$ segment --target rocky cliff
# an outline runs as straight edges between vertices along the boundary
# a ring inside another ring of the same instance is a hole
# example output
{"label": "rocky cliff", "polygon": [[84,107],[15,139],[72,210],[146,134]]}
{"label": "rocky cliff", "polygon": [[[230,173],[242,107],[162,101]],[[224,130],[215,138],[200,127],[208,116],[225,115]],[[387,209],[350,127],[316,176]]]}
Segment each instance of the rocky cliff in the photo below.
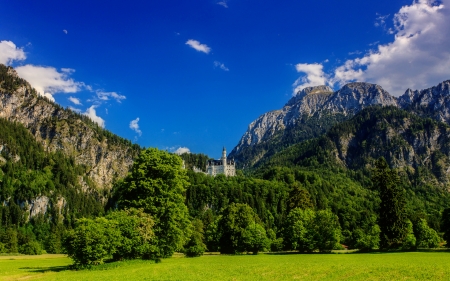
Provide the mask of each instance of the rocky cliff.
{"label": "rocky cliff", "polygon": [[278,165],[293,165],[304,166],[327,165],[344,167],[355,171],[373,168],[373,163],[380,157],[384,157],[393,168],[397,168],[413,182],[417,180],[422,181],[415,184],[430,184],[434,186],[440,186],[449,189],[450,185],[450,128],[447,124],[430,119],[421,117],[396,107],[382,107],[378,106],[364,109],[350,119],[334,126],[325,134],[309,142],[295,144],[266,160],[265,164],[269,166]]}
{"label": "rocky cliff", "polygon": [[229,156],[236,159],[240,166],[251,166],[256,164],[259,160],[293,144],[322,134],[333,125],[349,118],[366,107],[375,105],[388,106],[397,106],[397,100],[379,86],[374,84],[364,83],[351,83],[346,85],[341,89],[335,92],[327,86],[309,87],[298,92],[296,96],[292,97],[282,109],[269,112],[262,115],[250,124],[247,130],[236,147],[232,151]]}
{"label": "rocky cliff", "polygon": [[0,117],[15,122],[22,123],[44,147],[48,151],[62,151],[66,155],[75,159],[76,163],[87,167],[87,175],[95,184],[98,189],[111,189],[114,178],[125,176],[139,150],[138,146],[133,146],[130,142],[120,138],[100,128],[86,117],[64,108],[37,95],[35,90],[25,81],[18,77],[17,73],[10,67],[0,66],[1,70],[0,81]]}

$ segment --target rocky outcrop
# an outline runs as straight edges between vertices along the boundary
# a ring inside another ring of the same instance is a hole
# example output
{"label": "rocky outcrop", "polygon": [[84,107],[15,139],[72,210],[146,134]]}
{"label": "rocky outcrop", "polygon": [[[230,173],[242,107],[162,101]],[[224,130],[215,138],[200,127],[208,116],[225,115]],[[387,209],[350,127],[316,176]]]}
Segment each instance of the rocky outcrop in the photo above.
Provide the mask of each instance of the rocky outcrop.
{"label": "rocky outcrop", "polygon": [[[333,118],[339,116],[339,120],[349,118],[361,110],[369,106],[377,105],[386,106],[397,106],[397,99],[384,90],[378,85],[366,83],[350,83],[334,93],[329,86],[308,87],[297,93],[297,95],[291,98],[282,109],[269,112],[262,115],[250,124],[247,130],[237,145],[228,156],[234,158],[239,162],[246,162],[247,165],[252,165],[265,156],[268,151],[274,152],[278,149],[276,144],[273,144],[273,139],[277,137],[276,143],[282,143],[281,148],[292,144],[300,140],[305,140],[300,136],[292,137],[291,135],[297,133],[307,126],[309,130],[316,130],[321,133],[323,125],[329,126],[338,122],[338,118]],[[251,146],[259,146],[258,152],[249,152]],[[323,123],[319,120],[324,117],[328,118]],[[306,124],[299,129],[298,124]],[[263,146],[268,148],[266,149],[260,148]],[[310,134],[312,138],[316,135]]]}
{"label": "rocky outcrop", "polygon": [[398,100],[399,106],[404,109],[426,117],[430,117],[436,120],[450,124],[450,80],[447,80],[431,88],[420,90],[414,90],[408,89]]}
{"label": "rocky outcrop", "polygon": [[67,202],[64,197],[60,196],[56,199],[56,202],[52,202],[50,198],[46,196],[39,196],[37,197],[20,203],[21,208],[24,210],[27,217],[27,221],[34,217],[38,215],[46,215],[48,209],[52,207],[57,209],[58,212],[57,215],[62,216],[62,211],[66,208]]}
{"label": "rocky outcrop", "polygon": [[99,189],[111,189],[114,178],[125,176],[133,162],[133,158],[138,152],[130,146],[109,140],[99,133],[102,129],[97,126],[92,122],[86,122],[81,116],[67,109],[62,108],[54,103],[37,95],[28,83],[18,77],[13,68],[8,68],[8,79],[12,79],[16,86],[13,91],[3,88],[0,80],[0,117],[16,122],[23,123],[48,152],[63,151],[65,155],[74,158],[77,164],[86,165],[87,175]]}

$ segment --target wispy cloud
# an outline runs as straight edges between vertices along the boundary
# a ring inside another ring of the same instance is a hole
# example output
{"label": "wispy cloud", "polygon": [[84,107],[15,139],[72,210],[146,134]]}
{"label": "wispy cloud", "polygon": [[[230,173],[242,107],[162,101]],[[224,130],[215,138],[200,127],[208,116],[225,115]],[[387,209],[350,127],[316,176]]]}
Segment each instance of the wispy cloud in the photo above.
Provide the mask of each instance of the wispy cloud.
{"label": "wispy cloud", "polygon": [[129,125],[129,128],[136,132],[140,137],[142,135],[142,131],[140,130],[139,125],[138,123],[140,119],[138,118],[140,117],[136,118],[136,119],[131,121]]}
{"label": "wispy cloud", "polygon": [[76,105],[82,105],[81,101],[79,100],[81,99],[79,99],[71,96],[67,99]]}
{"label": "wispy cloud", "polygon": [[173,153],[180,155],[186,153],[190,153],[190,149],[186,147],[179,147],[177,148],[173,147],[169,150]]}
{"label": "wispy cloud", "polygon": [[87,116],[93,121],[97,123],[100,127],[104,128],[105,124],[105,120],[98,116],[97,117],[96,108],[98,106],[93,105],[87,109],[85,113],[82,113]]}
{"label": "wispy cloud", "polygon": [[81,109],[76,108],[71,106],[68,107],[68,108],[73,111],[79,113],[81,113]]}
{"label": "wispy cloud", "polygon": [[389,14],[387,15],[382,15],[378,13],[376,13],[377,17],[375,21],[374,26],[378,27],[382,27],[385,28],[386,26],[386,21],[390,15]]}
{"label": "wispy cloud", "polygon": [[[368,82],[378,84],[392,94],[398,96],[402,94],[407,88],[416,89],[425,89],[450,78],[450,27],[450,0],[443,0],[436,2],[425,0],[416,0],[410,5],[404,6],[394,15],[393,26],[394,41],[383,45],[378,44],[375,49],[362,56],[347,61],[326,75],[317,75],[317,70],[315,77],[333,84],[342,85],[354,81]],[[297,85],[302,87],[312,81],[308,80],[302,81]]]}
{"label": "wispy cloud", "polygon": [[228,8],[228,4],[226,3],[229,1],[225,0],[221,0],[223,1],[217,2],[217,4],[222,6],[226,8]]}
{"label": "wispy cloud", "polygon": [[211,50],[212,49],[205,44],[201,44],[199,41],[192,39],[190,39],[184,44],[188,45],[194,49],[201,52],[208,54]]}
{"label": "wispy cloud", "polygon": [[62,31],[66,34],[68,34],[68,31],[65,29]]}
{"label": "wispy cloud", "polygon": [[121,103],[121,101],[126,99],[126,96],[118,94],[119,93],[113,92],[106,92],[101,90],[97,90],[96,92],[96,96],[98,100],[105,101],[112,99],[116,100],[116,102]]}
{"label": "wispy cloud", "polygon": [[2,40],[4,41],[0,41],[0,63],[7,65],[9,65],[14,61],[18,60],[16,61],[24,60],[26,59],[26,55],[22,48],[18,48],[13,42]]}
{"label": "wispy cloud", "polygon": [[229,71],[229,69],[222,63],[218,61],[214,61],[214,65],[217,69],[217,67],[225,71]]}

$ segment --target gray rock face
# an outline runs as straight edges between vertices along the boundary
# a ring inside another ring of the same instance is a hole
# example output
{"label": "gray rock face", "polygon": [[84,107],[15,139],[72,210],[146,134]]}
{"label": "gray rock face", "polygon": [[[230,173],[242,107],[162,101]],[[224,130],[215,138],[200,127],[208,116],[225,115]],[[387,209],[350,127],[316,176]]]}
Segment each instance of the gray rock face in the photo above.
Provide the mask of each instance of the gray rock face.
{"label": "gray rock face", "polygon": [[[88,175],[99,189],[110,189],[112,186],[112,182],[115,177],[124,177],[128,171],[133,162],[133,153],[128,146],[110,143],[107,139],[102,139],[94,129],[68,110],[60,107],[44,99],[39,97],[31,91],[31,86],[29,84],[21,86],[13,92],[0,91],[0,117],[13,121],[22,123],[48,151],[53,151],[62,150],[66,155],[74,157],[76,163],[85,165],[89,168]],[[18,78],[14,70],[10,69],[10,74]]]}
{"label": "gray rock face", "polygon": [[229,157],[241,158],[239,154],[243,148],[263,143],[270,140],[274,135],[316,114],[327,112],[327,114],[338,114],[346,116],[351,116],[366,107],[374,105],[389,106],[397,106],[397,99],[384,90],[378,85],[366,83],[351,83],[346,85],[340,90],[333,92],[331,88],[327,86],[308,87],[297,93],[297,95],[291,98],[282,109],[271,111],[262,115],[250,124],[247,130],[237,145],[230,154]]}
{"label": "gray rock face", "polygon": [[436,120],[450,124],[450,80],[447,80],[434,87],[418,91],[409,89],[398,99],[399,106],[404,109],[409,110],[420,115],[430,117]]}

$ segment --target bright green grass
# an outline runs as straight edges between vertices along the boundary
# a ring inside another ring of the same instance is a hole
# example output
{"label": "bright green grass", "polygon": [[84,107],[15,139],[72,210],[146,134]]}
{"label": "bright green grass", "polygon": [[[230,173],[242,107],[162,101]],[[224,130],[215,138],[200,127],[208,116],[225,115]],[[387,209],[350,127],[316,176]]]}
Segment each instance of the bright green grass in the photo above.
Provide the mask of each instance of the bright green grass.
{"label": "bright green grass", "polygon": [[103,265],[93,270],[86,270],[76,271],[68,270],[66,266],[72,262],[64,256],[49,255],[34,257],[25,256],[13,257],[0,257],[0,280],[102,280],[106,281],[115,280],[450,280],[450,252],[413,252],[408,253],[335,254],[315,254],[269,255],[263,254],[255,256],[249,255],[231,256],[209,255],[198,258],[190,258],[176,257],[164,260],[157,264],[141,260],[114,263]]}

